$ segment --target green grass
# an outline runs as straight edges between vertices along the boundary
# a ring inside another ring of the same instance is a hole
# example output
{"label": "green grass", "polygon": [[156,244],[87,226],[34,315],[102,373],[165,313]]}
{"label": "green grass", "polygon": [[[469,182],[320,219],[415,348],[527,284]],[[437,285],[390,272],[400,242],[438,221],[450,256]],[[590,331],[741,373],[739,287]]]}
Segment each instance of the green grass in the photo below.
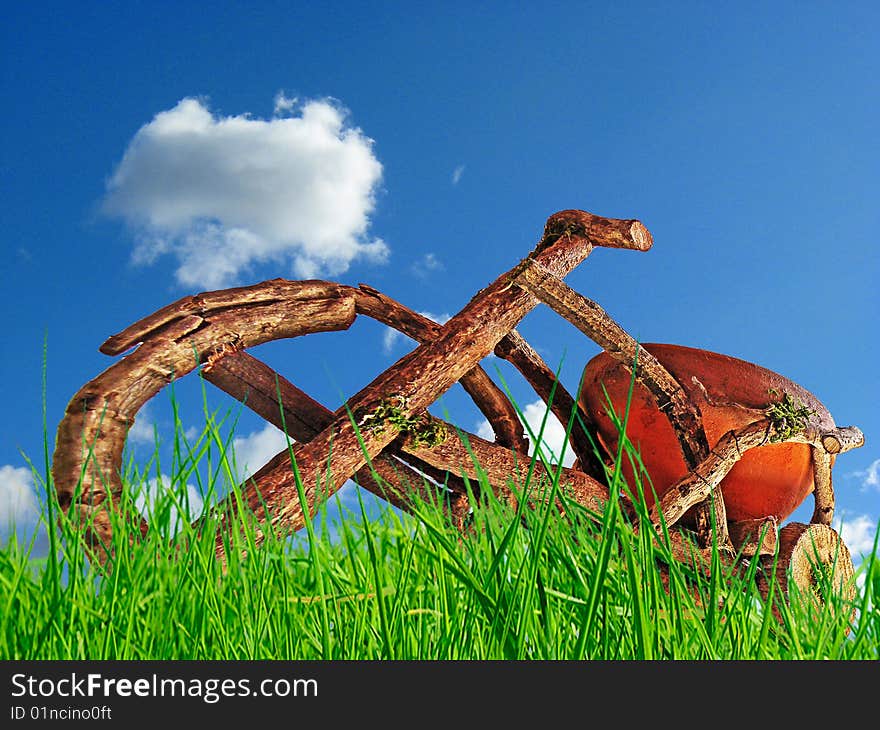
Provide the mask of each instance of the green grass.
{"label": "green grass", "polygon": [[[229,443],[210,414],[203,432],[190,444],[177,428],[170,471],[174,487],[155,494],[148,519],[153,529],[143,541],[128,549],[135,512],[134,496],[160,468],[158,457],[144,467],[128,459],[123,480],[128,487],[114,528],[115,560],[108,574],[89,565],[76,530],[48,498],[51,518],[60,520],[47,559],[31,559],[32,543],[12,538],[0,552],[0,659],[578,659],[655,660],[880,659],[880,570],[874,554],[863,562],[855,616],[851,623],[839,617],[850,613],[828,599],[832,608],[815,621],[794,602],[780,605],[779,621],[758,593],[749,571],[729,576],[719,567],[707,581],[672,560],[665,589],[661,567],[667,552],[662,541],[645,531],[636,535],[615,498],[600,516],[569,502],[555,483],[551,496],[561,499],[567,513],[563,517],[550,499],[537,508],[514,509],[493,499],[486,483],[480,491],[491,496],[475,506],[471,533],[463,539],[437,505],[421,504],[415,517],[386,509],[378,519],[364,519],[363,504],[339,524],[334,538],[323,510],[298,540],[269,536],[263,546],[241,560],[233,549],[225,573],[215,559],[211,529],[198,536],[176,515],[187,512],[179,485],[195,482],[206,494],[234,481]],[[190,541],[186,552],[171,548],[174,534]],[[34,471],[43,491],[54,494],[44,475]],[[620,458],[639,458],[628,448]],[[249,524],[241,524],[247,541]]]}

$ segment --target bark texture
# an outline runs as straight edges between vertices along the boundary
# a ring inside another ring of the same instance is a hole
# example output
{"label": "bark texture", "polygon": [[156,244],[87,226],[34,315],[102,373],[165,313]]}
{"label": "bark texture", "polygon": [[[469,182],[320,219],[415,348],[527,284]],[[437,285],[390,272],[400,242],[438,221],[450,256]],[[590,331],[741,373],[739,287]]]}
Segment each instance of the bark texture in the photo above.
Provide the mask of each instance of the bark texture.
{"label": "bark texture", "polygon": [[791,522],[779,530],[779,549],[775,572],[773,568],[774,556],[763,556],[757,576],[758,586],[765,599],[769,596],[773,580],[787,601],[798,600],[805,609],[809,619],[818,625],[822,620],[822,613],[830,611],[850,621],[854,616],[856,589],[854,577],[854,568],[848,548],[835,530],[824,524],[808,524]]}

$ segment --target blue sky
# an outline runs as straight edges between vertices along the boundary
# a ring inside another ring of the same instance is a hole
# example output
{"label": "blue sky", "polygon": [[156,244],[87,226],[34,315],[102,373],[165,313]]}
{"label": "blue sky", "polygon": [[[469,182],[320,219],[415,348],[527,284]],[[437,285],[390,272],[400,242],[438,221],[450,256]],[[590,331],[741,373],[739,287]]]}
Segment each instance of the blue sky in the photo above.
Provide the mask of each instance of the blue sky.
{"label": "blue sky", "polygon": [[[839,521],[851,550],[869,548],[880,514],[877,330],[878,120],[877,3],[233,3],[26,3],[7,9],[2,30],[2,244],[4,416],[0,425],[0,530],[13,515],[21,528],[35,519],[34,487],[23,453],[42,468],[43,427],[41,373],[44,337],[47,343],[46,423],[51,447],[64,407],[79,387],[114,362],[96,349],[108,335],[181,296],[220,286],[313,276],[349,284],[364,282],[437,319],[454,314],[477,292],[533,249],[548,215],[569,208],[644,221],[656,241],[648,253],[599,250],[567,278],[568,284],[599,303],[638,339],[703,347],[752,361],[784,374],[817,394],[840,424],[862,427],[867,445],[840,457],[834,469]],[[406,352],[413,343],[361,319],[348,331],[277,343],[253,351],[330,408],[337,406]],[[520,331],[574,390],[581,368],[599,348],[556,315],[540,307],[521,322]],[[243,410],[236,428],[238,458],[256,469],[277,450],[279,436]],[[135,458],[149,460],[153,432],[170,439],[172,406],[165,391],[147,405],[129,441]],[[483,419],[457,385],[431,410],[476,433]],[[185,428],[198,430],[204,422],[198,383],[177,384]],[[486,361],[524,407],[536,396],[509,368]],[[209,389],[210,408],[235,409],[234,401]]]}

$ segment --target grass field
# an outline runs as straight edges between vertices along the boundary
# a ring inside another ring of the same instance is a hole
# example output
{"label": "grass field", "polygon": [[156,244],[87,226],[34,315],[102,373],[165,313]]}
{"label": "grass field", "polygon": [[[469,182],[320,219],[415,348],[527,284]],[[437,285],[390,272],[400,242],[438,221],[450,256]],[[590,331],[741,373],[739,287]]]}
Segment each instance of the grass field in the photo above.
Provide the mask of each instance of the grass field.
{"label": "grass field", "polygon": [[[609,472],[611,498],[600,515],[568,499],[552,462],[537,448],[531,467],[554,474],[549,494],[535,495],[527,482],[517,493],[517,508],[495,498],[488,482],[468,483],[474,512],[466,538],[450,523],[439,503],[416,502],[413,515],[385,507],[379,515],[369,514],[359,491],[355,510],[348,509],[335,495],[296,536],[267,534],[260,548],[254,548],[254,526],[244,515],[228,534],[226,567],[215,558],[215,497],[236,493],[239,478],[232,446],[236,418],[228,429],[204,401],[204,427],[199,435],[187,437],[172,390],[171,403],[175,426],[165,487],[149,474],[163,474],[158,439],[152,459],[144,465],[129,454],[123,470],[124,495],[113,516],[113,560],[104,570],[90,563],[77,526],[60,511],[49,474],[50,439],[44,416],[43,469],[30,465],[44,502],[42,521],[27,541],[14,532],[0,551],[0,660],[62,659],[489,660],[493,659],[698,660],[880,659],[880,567],[877,544],[856,570],[858,589],[851,604],[823,585],[824,610],[817,615],[809,598],[772,592],[765,601],[755,586],[756,563],[741,561],[733,572],[720,567],[715,550],[710,578],[671,558],[666,534],[634,530],[617,494],[627,494],[636,505],[643,490],[639,456],[625,437],[616,460],[631,459],[637,484],[622,484]],[[143,515],[151,526],[143,540],[130,542]],[[39,537],[49,537],[46,557],[33,557]],[[189,502],[192,481],[203,500],[198,511]],[[530,439],[542,444],[544,423]],[[200,532],[192,528],[193,517],[202,519]],[[617,421],[621,434],[626,432],[625,416]]]}
{"label": "grass field", "polygon": [[[295,540],[270,537],[245,560],[232,548],[225,573],[215,558],[212,530],[199,537],[179,515],[187,513],[186,489],[156,490],[147,505],[152,529],[145,539],[129,548],[137,494],[146,488],[148,468],[129,462],[124,480],[128,486],[114,532],[116,558],[108,574],[90,566],[76,530],[49,500],[47,508],[61,527],[50,530],[49,556],[38,560],[29,556],[32,544],[13,537],[0,553],[0,658],[7,659],[706,659],[880,659],[880,569],[873,554],[858,567],[859,587],[855,606],[840,606],[833,594],[820,618],[809,618],[796,596],[786,603],[772,596],[780,610],[777,618],[755,588],[752,568],[732,575],[717,567],[708,581],[668,557],[663,540],[644,531],[636,536],[615,499],[599,517],[555,494],[567,508],[565,517],[552,504],[517,510],[490,497],[475,507],[471,535],[466,539],[448,523],[440,506],[422,503],[414,517],[389,509],[367,520],[363,505],[332,526],[324,509]],[[226,455],[229,442],[210,421],[192,446],[176,435],[171,482],[180,486],[196,478],[205,492],[235,473]],[[243,522],[240,549],[252,538],[252,530]],[[189,542],[185,552],[172,547],[182,537]]]}

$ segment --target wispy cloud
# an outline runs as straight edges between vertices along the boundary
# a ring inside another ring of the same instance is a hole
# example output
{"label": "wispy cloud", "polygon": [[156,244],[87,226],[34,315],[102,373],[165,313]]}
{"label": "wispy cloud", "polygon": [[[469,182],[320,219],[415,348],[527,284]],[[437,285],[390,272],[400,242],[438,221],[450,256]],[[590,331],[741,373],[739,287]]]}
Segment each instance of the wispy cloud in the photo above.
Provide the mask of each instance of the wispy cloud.
{"label": "wispy cloud", "polygon": [[[390,354],[394,349],[397,343],[404,338],[404,334],[390,327],[383,334],[382,346],[384,354]],[[444,324],[450,319],[451,315],[447,313],[439,314],[439,315],[424,311],[419,314],[440,324]]]}
{"label": "wispy cloud", "polygon": [[861,487],[863,491],[870,488],[880,489],[880,459],[876,459],[864,470],[851,471],[851,475],[857,478],[861,481]]}
{"label": "wispy cloud", "polygon": [[163,474],[157,477],[153,477],[135,487],[135,506],[151,525],[158,519],[158,510],[168,508],[167,518],[172,533],[177,531],[186,523],[191,523],[203,513],[204,498],[194,485],[187,483],[184,490],[170,476]]}
{"label": "wispy cloud", "polygon": [[187,287],[219,288],[235,283],[257,263],[287,264],[299,279],[343,273],[358,257],[380,263],[388,257],[388,246],[367,234],[383,169],[373,152],[373,141],[347,122],[347,112],[331,100],[313,100],[301,104],[281,93],[275,99],[275,116],[268,120],[246,115],[224,116],[213,113],[201,99],[184,98],[173,108],[159,113],[136,133],[108,182],[103,209],[107,214],[126,220],[136,231],[135,261],[147,265],[166,253],[177,258],[176,281]]}
{"label": "wispy cloud", "polygon": [[860,557],[870,554],[873,548],[877,525],[877,521],[872,519],[867,515],[861,515],[848,520],[841,520],[836,528],[841,538],[847,546],[856,563]]}
{"label": "wispy cloud", "polygon": [[[135,420],[128,432],[128,444],[135,446],[145,445],[151,448],[155,447],[157,432],[156,422],[146,405],[137,414]],[[194,443],[202,433],[196,425],[191,425],[184,430],[181,435],[187,442]],[[171,437],[176,434],[166,433],[159,429],[158,434],[160,441],[167,437]]]}
{"label": "wispy cloud", "polygon": [[453,186],[457,185],[461,179],[466,167],[466,166],[462,164],[457,166],[454,170],[451,178]]}
{"label": "wispy cloud", "polygon": [[273,457],[287,447],[287,441],[284,433],[270,423],[266,423],[261,430],[252,432],[246,436],[234,438],[232,448],[235,458],[235,462],[241,481],[249,477],[261,468]]}
{"label": "wispy cloud", "polygon": [[297,104],[298,100],[296,97],[288,97],[284,91],[279,91],[274,98],[274,106],[273,113],[276,117],[285,115],[293,112]]}
{"label": "wispy cloud", "polygon": [[0,468],[0,538],[4,539],[15,530],[22,536],[35,525],[39,514],[39,507],[34,487],[33,476],[30,468],[18,467],[3,464]]}
{"label": "wispy cloud", "polygon": [[443,263],[437,258],[435,254],[429,252],[412,264],[410,268],[413,274],[421,278],[427,278],[430,274],[445,269]]}
{"label": "wispy cloud", "polygon": [[383,334],[382,346],[384,354],[390,354],[394,348],[395,344],[403,335],[395,329],[389,328]]}
{"label": "wispy cloud", "polygon": [[[546,421],[542,435],[542,450],[551,462],[558,463],[564,447],[565,451],[562,461],[563,466],[569,467],[575,462],[575,456],[571,447],[567,442],[565,436],[565,428],[552,413],[548,413],[547,405],[540,399],[526,405],[522,410],[522,420],[527,425],[526,434],[530,444],[530,454],[534,454],[534,440],[529,433],[529,429],[537,437],[546,414]],[[495,436],[494,431],[488,421],[484,419],[477,424],[476,435],[488,440],[494,440]]]}
{"label": "wispy cloud", "polygon": [[128,442],[134,444],[155,444],[155,427],[147,412],[146,407],[143,407],[138,413],[133,424],[129,430],[128,435]]}

